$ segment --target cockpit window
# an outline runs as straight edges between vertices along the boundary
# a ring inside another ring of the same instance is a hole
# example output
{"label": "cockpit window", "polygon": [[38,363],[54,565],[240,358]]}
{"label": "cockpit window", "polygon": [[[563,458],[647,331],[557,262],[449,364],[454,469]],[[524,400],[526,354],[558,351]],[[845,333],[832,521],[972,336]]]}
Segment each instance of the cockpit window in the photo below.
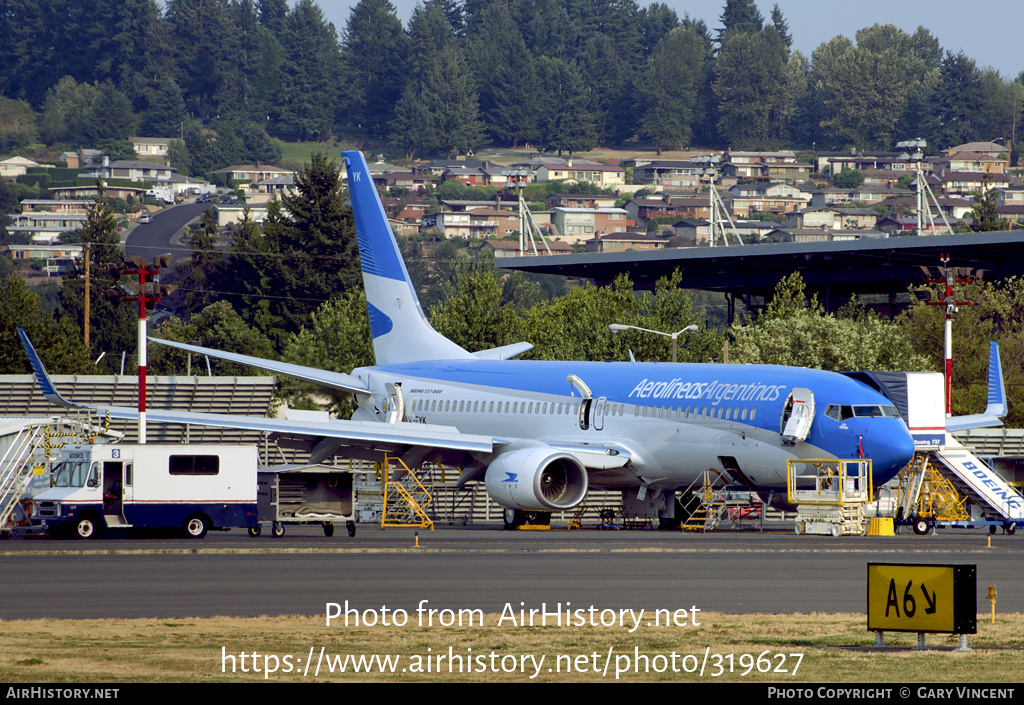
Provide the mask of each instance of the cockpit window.
{"label": "cockpit window", "polygon": [[897,418],[900,416],[898,411],[894,405],[858,405],[852,406],[831,404],[827,406],[825,410],[825,416],[833,419],[837,421],[843,421],[855,417],[890,417]]}
{"label": "cockpit window", "polygon": [[893,405],[862,404],[850,407],[837,404],[829,404],[825,409],[825,417],[839,421],[844,421],[855,416],[862,418],[877,418],[881,416],[885,416],[893,418],[899,418],[899,411]]}

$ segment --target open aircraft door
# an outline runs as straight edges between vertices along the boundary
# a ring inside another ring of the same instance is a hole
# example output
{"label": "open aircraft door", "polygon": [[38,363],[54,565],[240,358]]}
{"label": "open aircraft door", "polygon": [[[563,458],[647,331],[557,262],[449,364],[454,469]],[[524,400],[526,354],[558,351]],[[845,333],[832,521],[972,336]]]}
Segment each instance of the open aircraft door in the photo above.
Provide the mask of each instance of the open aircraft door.
{"label": "open aircraft door", "polygon": [[567,379],[573,386],[579,390],[582,396],[579,417],[579,425],[582,431],[590,428],[592,406],[594,401],[590,388],[576,374],[568,374]]}
{"label": "open aircraft door", "polygon": [[387,422],[393,424],[399,421],[403,421],[405,411],[404,400],[402,392],[402,386],[400,382],[394,383],[389,382],[385,384],[388,396],[385,401],[385,411],[387,414]]}
{"label": "open aircraft door", "polygon": [[814,400],[812,391],[806,388],[795,387],[786,402],[781,421],[781,434],[784,440],[791,443],[804,441],[809,434],[814,415]]}

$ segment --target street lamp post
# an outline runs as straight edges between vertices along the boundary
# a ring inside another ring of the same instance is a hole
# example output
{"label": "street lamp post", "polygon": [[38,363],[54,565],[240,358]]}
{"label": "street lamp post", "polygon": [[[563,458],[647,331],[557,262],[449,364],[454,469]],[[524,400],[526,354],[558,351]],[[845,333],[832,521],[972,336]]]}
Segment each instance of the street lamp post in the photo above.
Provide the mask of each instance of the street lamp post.
{"label": "street lamp post", "polygon": [[697,332],[698,326],[694,324],[688,325],[683,329],[674,333],[667,333],[634,326],[613,323],[609,325],[609,330],[613,333],[617,333],[631,329],[668,337],[672,340],[672,363],[677,362],[677,341],[680,334],[688,332]]}

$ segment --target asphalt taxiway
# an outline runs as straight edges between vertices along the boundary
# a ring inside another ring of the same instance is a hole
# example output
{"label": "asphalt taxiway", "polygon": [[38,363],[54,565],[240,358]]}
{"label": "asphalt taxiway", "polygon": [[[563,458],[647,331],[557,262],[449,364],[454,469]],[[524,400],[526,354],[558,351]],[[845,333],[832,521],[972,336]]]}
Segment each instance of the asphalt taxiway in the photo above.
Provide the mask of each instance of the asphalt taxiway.
{"label": "asphalt taxiway", "polygon": [[987,585],[998,586],[998,611],[1024,613],[1024,536],[991,536],[981,531],[946,531],[932,536],[840,537],[796,536],[786,531],[701,534],[647,531],[502,531],[498,528],[419,530],[418,542],[412,529],[380,530],[363,524],[353,539],[342,530],[328,539],[318,527],[289,527],[285,538],[251,537],[240,531],[214,532],[201,541],[165,537],[111,538],[96,541],[13,540],[0,543],[0,588],[5,596],[0,606],[0,619],[248,616],[283,614],[322,614],[330,601],[360,609],[416,609],[424,599],[431,608],[472,609],[498,613],[508,604],[539,608],[541,603],[608,608],[697,609],[730,613],[859,612],[865,610],[867,562],[977,564],[978,613],[988,613]]}

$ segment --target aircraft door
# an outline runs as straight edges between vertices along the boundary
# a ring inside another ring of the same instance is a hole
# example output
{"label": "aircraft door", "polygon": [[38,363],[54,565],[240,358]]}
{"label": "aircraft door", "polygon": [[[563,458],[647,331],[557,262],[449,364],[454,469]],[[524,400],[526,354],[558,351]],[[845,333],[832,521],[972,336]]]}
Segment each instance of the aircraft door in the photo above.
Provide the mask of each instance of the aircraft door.
{"label": "aircraft door", "polygon": [[404,419],[405,412],[404,401],[401,382],[392,383],[388,382],[385,386],[388,395],[385,401],[386,421],[393,424]]}
{"label": "aircraft door", "polygon": [[582,430],[587,430],[590,428],[591,412],[593,402],[592,393],[589,387],[577,375],[571,374],[567,376],[567,380],[580,390],[582,397],[582,401],[580,406],[579,425]]}
{"label": "aircraft door", "polygon": [[785,404],[781,421],[781,434],[784,440],[791,443],[804,441],[809,434],[814,414],[814,402],[813,393],[808,388],[794,388]]}
{"label": "aircraft door", "polygon": [[609,406],[607,402],[607,398],[603,396],[597,399],[593,414],[592,425],[595,430],[600,431],[604,429],[605,417],[607,413]]}

